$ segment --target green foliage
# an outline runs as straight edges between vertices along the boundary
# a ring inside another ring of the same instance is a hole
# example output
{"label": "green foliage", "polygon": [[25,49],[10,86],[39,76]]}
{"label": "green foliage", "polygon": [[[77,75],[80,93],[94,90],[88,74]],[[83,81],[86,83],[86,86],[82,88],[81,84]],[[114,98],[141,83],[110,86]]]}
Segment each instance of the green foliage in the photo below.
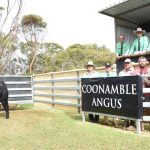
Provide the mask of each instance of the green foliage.
{"label": "green foliage", "polygon": [[8,66],[10,62],[11,57],[13,52],[16,48],[17,39],[14,38],[9,35],[1,34],[0,37],[0,72],[1,74],[5,74],[6,71],[7,73]]}
{"label": "green foliage", "polygon": [[[115,63],[115,54],[109,50],[109,49],[104,46],[102,46],[100,47],[95,44],[85,44],[87,45],[76,44],[69,46],[65,51],[62,46],[56,43],[52,43],[46,42],[47,43],[42,43],[39,48],[37,54],[35,62],[33,68],[33,72],[36,73],[44,73],[54,71],[70,70],[75,69],[80,69],[85,68],[87,63],[89,60],[93,60],[94,63],[96,67],[104,66],[106,62]],[[27,56],[29,62],[31,61],[32,57],[32,53],[30,53],[31,49],[31,46],[29,46],[30,40],[27,45],[27,43],[20,43],[20,48],[23,53]]]}
{"label": "green foliage", "polygon": [[47,43],[43,43],[41,48],[44,50],[45,50],[46,53],[44,54],[50,55],[48,56],[53,55],[54,55],[60,51],[64,50],[64,48],[60,45],[56,43],[51,43],[45,42]]}
{"label": "green foliage", "polygon": [[42,40],[43,40],[44,31],[46,30],[47,23],[43,21],[43,18],[38,15],[31,14],[23,16],[20,27],[20,33],[22,33],[26,41],[26,43],[30,50],[30,59],[28,60],[29,64],[29,70],[30,74],[34,71],[36,64],[38,52],[39,48],[40,50]]}
{"label": "green foliage", "polygon": [[4,10],[4,7],[0,6],[0,10]]}
{"label": "green foliage", "polygon": [[104,46],[99,47],[95,44],[85,44],[87,45],[75,44],[70,46],[65,50],[63,50],[63,48],[57,44],[55,43],[45,43],[45,52],[38,55],[36,66],[34,72],[35,73],[41,73],[53,71],[68,70],[75,69],[79,69],[84,68],[89,60],[93,60],[94,63],[96,67],[104,66],[106,62],[114,63],[115,61],[115,54],[110,51],[109,49]]}
{"label": "green foliage", "polygon": [[59,53],[64,50],[62,46],[56,43],[49,43],[45,42],[47,43],[42,43],[42,45],[41,45],[39,54],[37,56],[36,62],[34,68],[34,73],[38,73],[51,71],[51,66],[53,66],[53,69],[55,70],[56,70],[58,69],[54,69],[55,67],[56,68],[58,67],[54,65],[56,65],[56,59],[55,59],[56,57],[55,56]]}
{"label": "green foliage", "polygon": [[22,26],[32,27],[33,26],[37,28],[46,28],[47,24],[46,22],[43,22],[43,18],[38,15],[30,14],[28,15],[26,15],[23,17],[21,22]]}

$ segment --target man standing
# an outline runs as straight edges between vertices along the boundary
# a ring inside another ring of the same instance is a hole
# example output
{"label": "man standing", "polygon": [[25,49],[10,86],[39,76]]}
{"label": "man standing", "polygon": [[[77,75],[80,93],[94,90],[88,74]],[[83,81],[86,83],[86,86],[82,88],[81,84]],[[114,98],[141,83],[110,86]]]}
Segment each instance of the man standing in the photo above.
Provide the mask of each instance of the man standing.
{"label": "man standing", "polygon": [[147,61],[146,57],[142,56],[141,57],[140,56],[138,60],[139,66],[139,67],[135,69],[134,73],[137,75],[147,75],[148,73],[148,68],[146,67]]}
{"label": "man standing", "polygon": [[[142,75],[140,76],[145,75],[150,75],[150,69],[146,67],[147,63],[147,61],[146,57],[143,56],[139,57],[138,61],[139,65],[139,67],[135,70],[134,74],[137,75]],[[150,87],[150,78],[148,77],[143,77],[143,87]],[[145,97],[146,100],[148,97]]]}
{"label": "man standing", "polygon": [[[101,77],[110,77],[117,76],[115,72],[112,71],[112,66],[108,61],[105,65],[105,72],[101,74]],[[104,124],[109,124],[108,116],[104,116]]]}
{"label": "man standing", "polygon": [[94,65],[92,61],[89,61],[87,65],[87,72],[84,73],[82,77],[83,78],[87,78],[100,77],[100,73],[99,73],[96,71],[95,70]]}
{"label": "man standing", "polygon": [[[125,58],[124,65],[124,70],[122,70],[119,74],[119,76],[132,76],[133,75],[133,71],[132,67],[131,69],[132,65],[131,59],[127,58],[126,60]],[[135,122],[131,120],[125,120],[123,126],[124,129],[131,130],[135,130],[134,126]]]}
{"label": "man standing", "polygon": [[124,70],[122,70],[119,74],[119,76],[129,76],[133,75],[133,69],[131,69],[132,65],[131,63],[131,59],[127,58],[126,60],[125,58],[124,65]]}
{"label": "man standing", "polygon": [[112,66],[108,61],[105,65],[105,72],[101,74],[101,77],[108,77],[117,76],[116,73],[112,71]]}
{"label": "man standing", "polygon": [[[91,61],[89,61],[87,65],[87,72],[85,72],[81,78],[89,78],[100,77],[100,74],[99,73],[95,71],[93,62]],[[89,120],[93,122],[97,122],[96,123],[99,121],[99,115],[97,115],[89,114]]]}
{"label": "man standing", "polygon": [[125,35],[124,34],[120,34],[119,38],[119,42],[117,42],[116,49],[116,54],[117,58],[118,58],[123,55],[129,54],[129,50],[130,50],[129,44],[125,42]]}
{"label": "man standing", "polygon": [[130,51],[130,54],[135,54],[133,53],[137,54],[140,54],[144,52],[148,49],[149,44],[148,37],[146,36],[144,36],[145,30],[142,30],[142,28],[137,28],[137,30],[132,32],[135,32],[133,33],[137,35],[137,38],[135,39]]}
{"label": "man standing", "polygon": [[[147,59],[145,57],[141,56],[141,58],[140,56],[138,60],[139,66],[135,71],[134,74],[137,75],[142,75],[140,76],[146,75],[150,75],[149,73],[149,69],[146,67],[147,63]],[[145,77],[143,77],[143,88],[146,87],[150,87],[150,82],[149,78]],[[148,94],[144,94],[144,101],[150,101],[150,97],[149,92]],[[145,108],[144,111],[144,115],[150,115],[150,109],[149,108]],[[144,130],[144,125],[142,121],[141,124],[141,130]]]}

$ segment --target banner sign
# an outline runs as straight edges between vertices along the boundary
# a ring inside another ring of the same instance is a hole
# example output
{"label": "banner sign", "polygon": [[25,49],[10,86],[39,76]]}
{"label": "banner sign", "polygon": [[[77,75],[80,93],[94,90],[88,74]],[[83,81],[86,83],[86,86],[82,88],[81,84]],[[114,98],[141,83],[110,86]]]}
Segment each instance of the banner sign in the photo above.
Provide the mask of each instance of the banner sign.
{"label": "banner sign", "polygon": [[128,76],[124,77],[115,77],[95,78],[82,78],[81,81],[82,87],[81,85],[82,95],[82,111],[91,112],[101,113],[120,116],[133,118],[136,119],[141,119],[143,116],[143,103],[142,98],[143,94],[142,89],[142,78],[139,76]]}

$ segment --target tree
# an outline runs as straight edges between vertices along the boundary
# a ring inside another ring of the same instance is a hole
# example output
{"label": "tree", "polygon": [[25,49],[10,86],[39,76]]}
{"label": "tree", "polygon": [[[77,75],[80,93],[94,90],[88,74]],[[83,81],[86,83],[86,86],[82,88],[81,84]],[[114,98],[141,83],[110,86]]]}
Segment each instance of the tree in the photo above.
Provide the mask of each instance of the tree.
{"label": "tree", "polygon": [[45,42],[42,44],[42,48],[46,53],[47,54],[50,56],[54,55],[63,50],[65,49],[60,45],[56,43],[51,42],[53,43]]}
{"label": "tree", "polygon": [[[39,57],[43,59],[40,60],[41,66],[40,72],[42,70],[43,72],[56,71],[64,70],[77,69],[84,68],[89,60],[93,60],[95,65],[98,67],[103,66],[107,62],[114,63],[115,61],[115,54],[113,53],[108,49],[104,46],[102,46],[100,47],[95,44],[87,44],[85,45],[75,44],[70,46],[65,50],[60,51],[54,55],[48,55],[48,56],[45,54],[42,56]],[[42,65],[42,64],[44,64],[43,68]]]}
{"label": "tree", "polygon": [[64,50],[62,46],[56,43],[50,43],[46,42],[46,43],[44,42],[41,47],[41,54],[40,52],[37,56],[37,61],[35,67],[34,72],[38,72],[37,73],[42,70],[42,72],[45,72],[52,71],[51,68],[51,66],[53,66],[52,68],[55,70],[54,68],[57,68],[57,66],[54,66],[56,62],[56,58],[55,56],[60,52]]}
{"label": "tree", "polygon": [[27,44],[31,51],[30,50],[31,55],[30,53],[29,66],[29,72],[32,73],[33,71],[33,70],[37,56],[39,48],[40,49],[42,41],[43,41],[44,37],[45,36],[43,36],[46,29],[47,24],[43,20],[43,18],[38,15],[30,14],[28,15],[23,16],[20,27],[20,33],[22,33],[22,34],[25,39]]}
{"label": "tree", "polygon": [[18,23],[22,7],[22,0],[6,0],[3,7],[2,5],[0,8],[0,73],[2,74],[7,73],[9,72],[8,68],[11,58],[11,56],[14,50],[15,50],[16,42],[17,44]]}

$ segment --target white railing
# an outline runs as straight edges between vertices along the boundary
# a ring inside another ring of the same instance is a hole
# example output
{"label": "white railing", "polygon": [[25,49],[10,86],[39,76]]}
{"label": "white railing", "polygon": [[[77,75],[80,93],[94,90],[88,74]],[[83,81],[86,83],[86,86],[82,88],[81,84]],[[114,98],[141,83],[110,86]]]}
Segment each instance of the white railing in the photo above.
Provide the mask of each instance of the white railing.
{"label": "white railing", "polygon": [[33,103],[33,99],[32,92],[33,88],[32,87],[32,76],[26,76],[20,75],[22,76],[16,75],[12,75],[8,76],[8,75],[6,76],[0,76],[0,80],[4,81],[5,82],[8,89],[9,94],[8,101],[9,99],[9,104],[22,104]]}

